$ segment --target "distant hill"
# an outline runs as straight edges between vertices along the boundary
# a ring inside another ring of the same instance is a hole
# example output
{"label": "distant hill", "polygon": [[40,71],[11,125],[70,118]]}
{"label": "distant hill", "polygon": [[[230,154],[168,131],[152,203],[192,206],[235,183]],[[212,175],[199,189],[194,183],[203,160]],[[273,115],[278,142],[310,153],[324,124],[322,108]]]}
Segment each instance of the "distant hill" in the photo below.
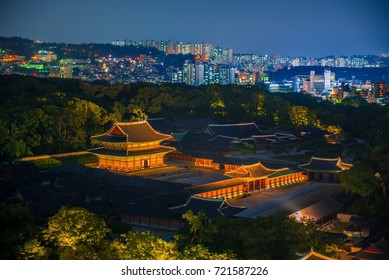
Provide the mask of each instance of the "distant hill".
{"label": "distant hill", "polygon": [[59,59],[68,58],[94,58],[97,56],[106,56],[111,55],[115,57],[120,57],[129,56],[134,57],[142,54],[147,55],[156,56],[165,55],[155,48],[148,48],[133,46],[127,46],[121,47],[108,44],[100,44],[96,43],[84,44],[51,43],[36,43],[32,40],[18,37],[0,37],[0,48],[12,50],[15,54],[22,55],[29,57],[35,52],[39,50],[52,50],[57,54]]}
{"label": "distant hill", "polygon": [[166,56],[165,53],[153,47],[125,46],[121,47],[110,44],[102,44],[98,43],[80,44],[54,43],[36,43],[32,40],[19,37],[0,37],[0,49],[6,49],[17,55],[22,55],[29,59],[32,55],[40,50],[49,50],[55,52],[57,55],[58,59],[64,59],[68,58],[79,59],[85,59],[89,58],[92,59],[98,57],[106,57],[110,55],[113,57],[136,57],[140,55],[147,55],[156,58],[158,62],[164,62],[164,67],[175,66],[173,67],[182,66],[184,59],[193,59],[193,55],[170,55]]}

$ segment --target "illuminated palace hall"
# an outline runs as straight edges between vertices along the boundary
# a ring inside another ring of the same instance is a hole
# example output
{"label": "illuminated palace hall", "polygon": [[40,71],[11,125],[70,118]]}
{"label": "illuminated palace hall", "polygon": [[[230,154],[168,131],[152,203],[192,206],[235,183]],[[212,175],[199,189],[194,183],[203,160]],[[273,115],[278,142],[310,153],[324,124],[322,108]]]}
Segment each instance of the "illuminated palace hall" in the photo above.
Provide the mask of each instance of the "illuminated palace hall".
{"label": "illuminated palace hall", "polygon": [[102,147],[91,149],[88,151],[98,156],[98,167],[114,170],[123,171],[130,171],[139,170],[145,168],[151,168],[164,166],[164,155],[175,150],[173,147],[162,146],[161,142],[170,138],[170,135],[160,133],[154,130],[147,121],[139,121],[137,122],[120,122],[116,123],[105,133],[100,135],[92,136],[91,139],[102,143]]}
{"label": "illuminated palace hall", "polygon": [[250,165],[234,166],[237,168],[226,172],[223,174],[232,179],[229,179],[197,186],[187,189],[192,195],[205,198],[219,198],[226,197],[230,198],[266,189],[283,187],[307,181],[308,180],[308,176],[304,174],[302,170],[297,170],[289,168],[288,167],[275,169],[266,167],[260,162]]}

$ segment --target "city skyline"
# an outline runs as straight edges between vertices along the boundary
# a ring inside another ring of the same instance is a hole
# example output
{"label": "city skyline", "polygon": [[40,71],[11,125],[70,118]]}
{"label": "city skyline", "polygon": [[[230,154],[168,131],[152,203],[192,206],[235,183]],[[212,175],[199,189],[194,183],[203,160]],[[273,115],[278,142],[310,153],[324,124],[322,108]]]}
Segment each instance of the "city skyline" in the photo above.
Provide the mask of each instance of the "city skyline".
{"label": "city skyline", "polygon": [[150,0],[140,2],[116,0],[107,5],[101,1],[81,1],[52,2],[43,0],[33,3],[29,1],[6,1],[0,3],[0,36],[17,36],[42,40],[47,42],[84,43],[109,43],[114,40],[140,40],[144,39],[165,40],[171,39],[175,41],[190,42],[210,42],[216,45],[233,49],[235,53],[279,54],[289,56],[298,56],[317,57],[330,55],[367,54],[380,54],[389,50],[389,40],[385,29],[389,24],[389,20],[384,14],[389,8],[389,2],[377,0],[369,1],[368,5],[363,1],[339,1],[313,2],[304,0],[294,1],[285,1],[279,0],[268,3],[250,0],[237,5],[220,1],[197,1],[195,6],[173,0],[162,4],[158,1]]}

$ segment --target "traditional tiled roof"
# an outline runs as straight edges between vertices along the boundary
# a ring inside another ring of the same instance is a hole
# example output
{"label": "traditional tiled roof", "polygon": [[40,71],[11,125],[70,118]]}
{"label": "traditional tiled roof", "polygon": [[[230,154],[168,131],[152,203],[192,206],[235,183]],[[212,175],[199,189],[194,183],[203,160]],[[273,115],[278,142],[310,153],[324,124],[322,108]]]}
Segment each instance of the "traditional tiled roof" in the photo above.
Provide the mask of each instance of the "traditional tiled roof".
{"label": "traditional tiled roof", "polygon": [[204,128],[209,124],[213,122],[209,121],[211,120],[206,118],[200,119],[202,118],[199,118],[195,119],[178,119],[175,121],[175,125],[180,129],[183,129],[188,130],[186,129],[193,130],[200,130]]}
{"label": "traditional tiled roof", "polygon": [[154,218],[167,219],[172,219],[177,220],[181,219],[181,215],[178,213],[174,211],[170,211],[169,208],[163,207],[154,207],[149,205],[145,205],[128,203],[121,203],[119,206],[119,210],[121,214],[126,214],[138,216],[146,216]]}
{"label": "traditional tiled roof", "polygon": [[293,134],[287,133],[276,132],[276,135],[275,136],[280,140],[286,141],[287,140],[293,140],[291,141],[298,140],[302,140],[302,139],[297,137]]}
{"label": "traditional tiled roof", "polygon": [[[57,213],[59,209],[63,206],[67,205],[70,199],[64,199],[66,200],[58,199],[52,199],[50,200],[40,201],[29,204],[28,207],[32,212],[33,213],[35,218],[38,218],[38,224],[47,224],[47,217],[52,216]],[[41,220],[40,217],[44,217]]]}
{"label": "traditional tiled roof", "polygon": [[94,195],[98,193],[98,189],[100,185],[97,181],[86,176],[74,176],[70,177],[58,178],[56,182],[55,183],[56,187],[60,189],[65,193],[82,192],[86,192]]}
{"label": "traditional tiled roof", "polygon": [[327,198],[322,200],[312,205],[294,213],[289,215],[297,220],[301,220],[305,218],[309,220],[310,219],[314,219],[312,220],[316,221],[326,216],[338,211],[343,208],[343,205],[339,203],[330,197]]}
{"label": "traditional tiled roof", "polygon": [[257,144],[263,144],[276,143],[280,142],[280,139],[274,134],[266,134],[262,135],[253,135],[252,138],[255,142]]}
{"label": "traditional tiled roof", "polygon": [[285,168],[280,170],[279,170],[268,176],[267,178],[274,178],[283,176],[296,173],[300,172],[302,171],[291,168]]}
{"label": "traditional tiled roof", "polygon": [[36,185],[37,186],[32,186],[28,187],[18,188],[17,191],[18,196],[24,200],[38,201],[42,201],[49,200],[59,197],[63,197],[65,195],[60,192],[56,191],[50,186]]}
{"label": "traditional tiled roof", "polygon": [[132,176],[128,176],[110,173],[108,173],[100,180],[104,183],[111,184],[115,186],[126,186],[135,189],[146,190],[151,191],[154,193],[169,193],[178,192],[190,186],[190,184],[164,181]]}
{"label": "traditional tiled roof", "polygon": [[64,163],[59,167],[55,169],[55,173],[58,177],[59,176],[78,175],[76,176],[84,175],[92,177],[100,177],[104,175],[107,171],[104,169],[91,168],[81,164],[71,163]]}
{"label": "traditional tiled roof", "polygon": [[243,165],[251,165],[257,163],[258,163],[258,159],[252,158],[242,158],[224,157],[218,157],[214,159],[214,162],[219,164],[236,165],[238,166]]}
{"label": "traditional tiled roof", "polygon": [[254,122],[250,123],[246,123],[230,124],[209,124],[208,128],[210,132],[213,136],[222,135],[220,136],[235,137],[241,139],[246,139],[250,138],[254,135],[262,135],[265,133],[264,132],[260,130]]}
{"label": "traditional tiled roof", "polygon": [[18,160],[8,167],[8,169],[10,169],[12,173],[17,174],[32,174],[38,172],[38,168],[37,167],[34,163],[29,161],[24,161]]}
{"label": "traditional tiled roof", "polygon": [[213,199],[201,198],[193,196],[185,203],[186,204],[176,207],[169,208],[176,212],[181,214],[185,213],[190,210],[196,214],[203,210],[208,218],[213,218],[227,215],[231,216],[236,214],[246,209],[245,207],[239,206],[235,206],[230,204],[224,199]]}
{"label": "traditional tiled roof", "polygon": [[351,164],[343,163],[340,157],[336,158],[325,158],[311,157],[311,159],[309,163],[299,165],[300,168],[309,171],[320,171],[335,172],[339,172],[351,168],[352,166]]}
{"label": "traditional tiled roof", "polygon": [[171,207],[181,205],[187,201],[190,196],[185,190],[180,190],[180,191],[172,193],[168,193],[157,195],[144,197],[135,199],[132,199],[129,201],[135,204],[146,205],[158,207]]}
{"label": "traditional tiled roof", "polygon": [[175,148],[166,146],[158,146],[158,147],[147,149],[134,150],[130,150],[126,151],[125,149],[110,149],[102,147],[87,150],[89,151],[89,152],[97,155],[116,156],[133,156],[146,155],[160,153],[166,153],[171,152],[176,150]]}
{"label": "traditional tiled roof", "polygon": [[367,247],[367,248],[363,249],[360,251],[350,254],[352,256],[359,259],[376,260],[388,260],[389,258],[389,243],[385,238],[381,238],[381,239]]}
{"label": "traditional tiled roof", "polygon": [[272,169],[265,167],[262,163],[258,163],[239,167],[238,169],[226,172],[225,175],[229,177],[240,178],[254,178],[267,177],[277,172],[287,170],[287,168],[281,169]]}
{"label": "traditional tiled roof", "polygon": [[334,260],[334,258],[329,257],[319,253],[312,250],[311,252],[304,256],[299,259],[301,260]]}
{"label": "traditional tiled roof", "polygon": [[209,143],[213,145],[223,145],[237,144],[242,142],[238,139],[239,138],[226,136],[221,135],[217,135],[217,136],[213,138],[208,140]]}
{"label": "traditional tiled roof", "polygon": [[166,134],[170,134],[176,130],[173,124],[167,120],[163,118],[148,118],[148,122],[154,130],[158,131],[158,132]]}
{"label": "traditional tiled roof", "polygon": [[154,130],[147,121],[139,121],[137,122],[119,122],[114,124],[110,130],[105,133],[101,135],[92,136],[91,139],[98,141],[105,142],[124,142],[141,143],[146,142],[161,141],[169,139],[172,136],[160,133]]}
{"label": "traditional tiled roof", "polygon": [[243,180],[238,178],[235,178],[231,179],[223,180],[215,182],[199,185],[187,188],[186,187],[186,191],[193,195],[199,194],[207,192],[226,188],[241,185],[245,183],[245,181]]}
{"label": "traditional tiled roof", "polygon": [[126,141],[126,136],[124,135],[114,135],[102,134],[104,135],[100,135],[92,136],[91,139],[101,142],[118,143],[125,143]]}
{"label": "traditional tiled roof", "polygon": [[[184,151],[184,154],[187,154],[195,158],[201,158],[213,160],[214,163],[223,164],[236,165],[240,166],[243,165],[245,166],[257,164],[260,161],[256,158],[230,157],[220,156],[220,154],[216,153],[203,152],[195,151]],[[266,169],[275,170],[280,170],[280,169],[284,170],[286,166],[292,165],[284,162],[280,163],[280,162],[269,161],[263,160],[265,161],[261,161],[261,163]]]}

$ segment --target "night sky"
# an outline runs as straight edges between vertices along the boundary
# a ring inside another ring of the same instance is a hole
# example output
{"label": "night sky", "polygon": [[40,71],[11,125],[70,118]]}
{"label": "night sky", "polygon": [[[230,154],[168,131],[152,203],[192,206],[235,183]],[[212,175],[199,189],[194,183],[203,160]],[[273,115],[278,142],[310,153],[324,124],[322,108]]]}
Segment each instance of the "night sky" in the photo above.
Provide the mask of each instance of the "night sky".
{"label": "night sky", "polygon": [[197,0],[193,1],[175,0],[67,0],[60,1],[47,0],[0,0],[0,36],[18,36],[31,39],[38,39],[48,42],[89,43],[109,43],[113,40],[120,39],[139,40],[143,39],[168,40],[187,42],[209,42],[224,48],[233,48],[234,53],[278,54],[292,56],[313,56],[363,54],[378,54],[389,51],[389,0],[250,0],[240,1],[218,0]]}

